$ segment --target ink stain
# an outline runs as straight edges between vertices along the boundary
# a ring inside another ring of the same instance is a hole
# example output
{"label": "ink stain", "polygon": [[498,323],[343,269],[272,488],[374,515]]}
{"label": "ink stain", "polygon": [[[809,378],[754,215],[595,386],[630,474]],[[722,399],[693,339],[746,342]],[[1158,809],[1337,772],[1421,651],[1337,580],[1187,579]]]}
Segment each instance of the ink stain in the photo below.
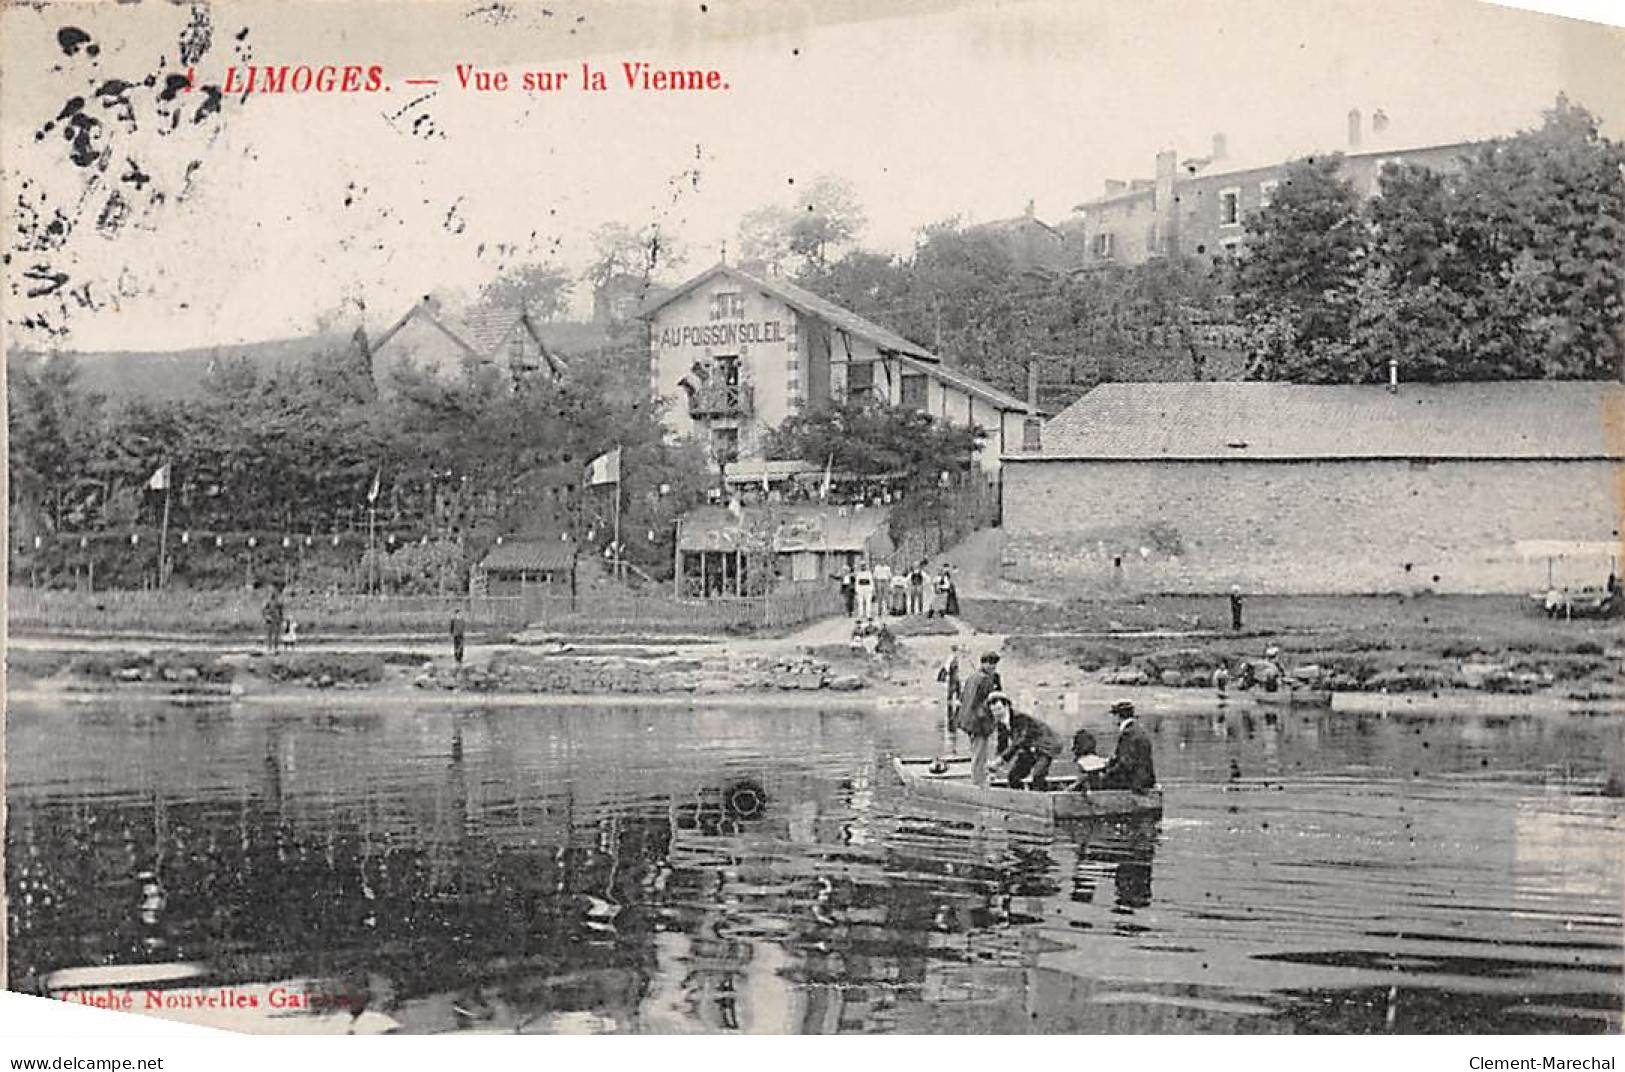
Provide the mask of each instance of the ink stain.
{"label": "ink stain", "polygon": [[94,56],[98,54],[99,50],[88,33],[77,27],[71,25],[60,28],[57,33],[57,41],[64,54],[70,56],[76,55],[83,47],[87,55]]}

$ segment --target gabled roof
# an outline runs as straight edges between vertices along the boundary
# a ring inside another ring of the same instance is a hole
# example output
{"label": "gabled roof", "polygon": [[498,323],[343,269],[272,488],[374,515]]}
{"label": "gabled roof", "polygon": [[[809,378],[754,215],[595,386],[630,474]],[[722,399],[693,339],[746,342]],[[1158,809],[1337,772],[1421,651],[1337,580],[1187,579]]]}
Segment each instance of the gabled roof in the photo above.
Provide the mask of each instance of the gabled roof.
{"label": "gabled roof", "polygon": [[719,276],[726,276],[745,286],[753,287],[778,298],[804,314],[823,320],[837,329],[866,340],[884,352],[897,355],[904,365],[932,376],[966,393],[980,397],[1001,409],[1027,412],[1026,403],[944,363],[939,356],[868,320],[788,281],[756,274],[726,263],[719,263],[644,307],[641,316],[649,319],[658,310]]}
{"label": "gabled roof", "polygon": [[418,302],[370,345],[374,353],[380,351],[413,319],[421,320],[438,330],[465,354],[477,360],[490,361],[516,331],[524,330],[534,341],[554,374],[562,374],[565,366],[543,339],[539,329],[526,310],[518,309],[483,309],[471,311],[459,323],[439,309],[436,303],[427,298]]}
{"label": "gabled roof", "polygon": [[1012,453],[1005,460],[1017,462],[1069,459],[1112,460],[1233,460],[1518,458],[1531,459],[1625,458],[1625,385],[1611,381],[1518,381],[1444,384],[1402,384],[1393,393],[1384,385],[1317,386],[1258,382],[1114,383],[1098,386],[1043,426],[1040,452]]}
{"label": "gabled roof", "polygon": [[479,353],[460,331],[451,326],[429,298],[416,303],[379,336],[371,341],[370,347],[373,352],[379,351],[391,341],[404,327],[415,319],[423,321],[440,332],[457,347],[470,357],[481,357]]}
{"label": "gabled roof", "polygon": [[493,548],[480,564],[480,568],[487,570],[505,570],[546,571],[568,569],[575,558],[576,544],[560,540],[517,540],[509,539]]}
{"label": "gabled roof", "polygon": [[659,309],[720,276],[730,277],[742,285],[753,287],[777,297],[802,312],[826,321],[835,327],[870,342],[881,350],[908,355],[931,362],[940,361],[937,356],[897,334],[786,280],[745,271],[732,264],[718,263],[671,291],[665,293],[644,306],[641,316],[648,318]]}

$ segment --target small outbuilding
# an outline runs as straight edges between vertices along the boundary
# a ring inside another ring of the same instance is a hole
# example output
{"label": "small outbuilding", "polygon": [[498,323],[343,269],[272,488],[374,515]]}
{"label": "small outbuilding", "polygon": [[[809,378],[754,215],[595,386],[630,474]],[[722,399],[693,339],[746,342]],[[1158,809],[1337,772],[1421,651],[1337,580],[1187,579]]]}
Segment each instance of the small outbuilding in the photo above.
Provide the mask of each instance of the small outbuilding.
{"label": "small outbuilding", "polygon": [[876,561],[890,557],[894,550],[888,527],[889,507],[836,506],[813,504],[760,504],[735,508],[701,507],[680,518],[676,543],[676,592],[683,596],[752,595],[764,592],[780,582],[830,579],[865,559]]}
{"label": "small outbuilding", "polygon": [[474,570],[472,588],[475,594],[496,597],[541,594],[574,595],[576,580],[576,545],[561,539],[522,539],[506,538],[490,551]]}

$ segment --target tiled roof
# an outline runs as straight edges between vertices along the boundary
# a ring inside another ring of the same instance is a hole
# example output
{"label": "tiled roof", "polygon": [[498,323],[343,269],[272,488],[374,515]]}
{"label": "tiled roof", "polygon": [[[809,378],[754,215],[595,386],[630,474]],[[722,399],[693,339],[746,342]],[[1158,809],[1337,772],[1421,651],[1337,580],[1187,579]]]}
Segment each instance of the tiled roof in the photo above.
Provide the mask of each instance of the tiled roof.
{"label": "tiled roof", "polygon": [[479,565],[486,570],[509,570],[542,571],[568,569],[575,556],[575,544],[561,540],[506,540],[490,551]]}
{"label": "tiled roof", "polygon": [[1520,381],[1447,384],[1403,384],[1393,393],[1384,386],[1316,386],[1257,382],[1115,383],[1098,386],[1043,426],[1041,452],[1009,454],[1006,460],[1111,459],[1520,458],[1625,458],[1625,385],[1610,381]]}
{"label": "tiled roof", "polygon": [[1025,403],[945,364],[936,354],[865,318],[782,278],[759,275],[722,262],[644,306],[641,316],[648,318],[661,308],[719,275],[725,275],[776,297],[803,313],[825,321],[834,327],[871,343],[879,349],[912,360],[912,366],[971,394],[977,395],[1002,408],[1026,412]]}
{"label": "tiled roof", "polygon": [[763,525],[773,526],[775,551],[843,551],[860,552],[873,549],[875,540],[889,541],[886,527],[890,512],[888,507],[847,508],[809,504],[745,505],[739,518],[724,507],[701,507],[684,514],[681,523],[679,545],[683,550],[732,550]]}

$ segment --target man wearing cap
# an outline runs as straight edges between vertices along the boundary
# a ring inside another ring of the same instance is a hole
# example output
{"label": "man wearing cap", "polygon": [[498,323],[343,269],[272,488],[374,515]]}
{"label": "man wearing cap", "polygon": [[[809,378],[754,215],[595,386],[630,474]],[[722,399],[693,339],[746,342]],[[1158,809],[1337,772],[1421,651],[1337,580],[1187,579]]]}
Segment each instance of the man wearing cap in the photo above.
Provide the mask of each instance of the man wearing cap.
{"label": "man wearing cap", "polygon": [[1132,702],[1118,701],[1112,705],[1111,714],[1119,719],[1119,734],[1114,755],[1100,773],[1099,786],[1106,789],[1123,789],[1139,792],[1149,790],[1156,784],[1151,741],[1137,722]]}
{"label": "man wearing cap", "polygon": [[1008,742],[1001,747],[996,766],[1010,763],[1007,784],[1010,789],[1026,788],[1037,791],[1048,790],[1047,774],[1054,759],[1061,755],[1064,746],[1061,738],[1051,726],[1032,715],[1016,712],[1008,696],[1000,692],[989,697],[988,703],[998,722],[1008,728]]}
{"label": "man wearing cap", "polygon": [[979,668],[963,683],[959,707],[951,727],[969,736],[972,749],[972,777],[975,785],[984,789],[987,784],[987,769],[992,750],[992,739],[999,725],[995,716],[989,708],[989,700],[994,694],[1002,691],[1002,683],[997,671],[999,656],[994,652],[987,652],[981,658]]}

